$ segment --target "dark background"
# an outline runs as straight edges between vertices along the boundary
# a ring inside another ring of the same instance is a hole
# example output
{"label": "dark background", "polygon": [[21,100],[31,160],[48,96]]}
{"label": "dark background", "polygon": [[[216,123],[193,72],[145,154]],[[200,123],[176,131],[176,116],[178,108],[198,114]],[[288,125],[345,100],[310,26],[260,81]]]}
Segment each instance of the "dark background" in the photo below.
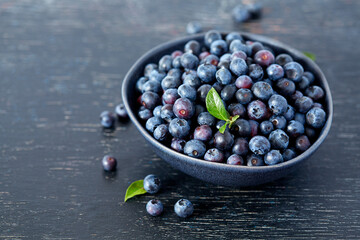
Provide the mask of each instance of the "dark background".
{"label": "dark background", "polygon": [[[359,58],[360,1],[353,0],[333,1],[265,1],[262,20],[239,25],[232,23],[230,11],[239,1],[157,1],[37,0],[0,0],[0,239],[234,239],[252,238],[275,239],[331,239],[360,239],[360,182],[359,145],[360,109]],[[113,134],[104,134],[99,126],[99,114],[104,110],[112,110],[121,100],[121,82],[128,69],[143,53],[158,44],[184,35],[186,23],[193,20],[200,21],[206,29],[241,30],[273,37],[300,50],[314,53],[332,89],[335,113],[331,132],[318,151],[296,172],[275,182],[257,187],[238,189],[207,184],[175,170],[156,156],[131,123],[120,125]],[[140,179],[151,173],[159,175],[165,185],[157,196],[166,205],[163,217],[153,218],[146,213],[145,203],[154,197],[147,194],[122,203],[126,189],[132,181]],[[195,214],[189,219],[179,219],[173,212],[173,204],[184,196],[195,204]],[[110,152],[118,158],[118,172],[114,175],[107,175],[102,171],[101,158]]]}

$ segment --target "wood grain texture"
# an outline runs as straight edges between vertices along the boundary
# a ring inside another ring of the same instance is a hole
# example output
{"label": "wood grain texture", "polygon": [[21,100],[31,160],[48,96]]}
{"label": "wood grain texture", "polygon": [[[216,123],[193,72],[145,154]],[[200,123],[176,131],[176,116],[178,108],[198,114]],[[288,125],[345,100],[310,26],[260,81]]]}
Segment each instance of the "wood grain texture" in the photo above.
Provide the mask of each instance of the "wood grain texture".
{"label": "wood grain texture", "polygon": [[[359,77],[360,1],[353,0],[289,1],[264,1],[264,17],[259,21],[238,25],[232,22],[229,13],[237,1],[157,1],[39,0],[0,0],[0,235],[0,239],[300,239],[360,239],[360,129],[360,90]],[[147,50],[162,42],[184,35],[186,22],[193,20],[201,21],[206,29],[215,28],[221,30],[242,30],[269,36],[302,50],[314,53],[329,82],[333,96],[335,113],[331,132],[320,148],[301,169],[287,177],[263,186],[237,189],[206,184],[176,171],[156,156],[130,123],[119,125],[115,133],[103,133],[98,124],[99,112],[112,109],[121,99],[120,92],[122,79],[132,64]],[[146,194],[123,203],[124,191],[132,181],[140,179],[151,173],[157,174],[163,179],[164,187],[157,196],[166,205],[163,217],[153,218],[145,212],[145,203],[154,197]],[[196,205],[193,217],[184,220],[177,218],[173,212],[173,204],[182,197],[190,199]],[[115,174],[103,174],[100,161],[103,155],[110,153],[118,157],[119,167]]]}

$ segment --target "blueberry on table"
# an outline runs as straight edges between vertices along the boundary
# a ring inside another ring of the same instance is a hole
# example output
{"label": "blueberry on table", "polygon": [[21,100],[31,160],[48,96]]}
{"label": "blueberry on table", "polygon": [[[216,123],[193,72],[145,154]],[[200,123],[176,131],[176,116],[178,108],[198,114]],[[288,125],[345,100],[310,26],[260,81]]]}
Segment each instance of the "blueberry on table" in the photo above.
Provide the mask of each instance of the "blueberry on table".
{"label": "blueberry on table", "polygon": [[201,23],[194,21],[193,22],[189,22],[186,27],[186,30],[187,34],[196,34],[202,32],[202,27]]}
{"label": "blueberry on table", "polygon": [[211,30],[207,32],[204,37],[204,42],[207,47],[210,48],[211,44],[215,41],[217,40],[221,40],[222,38],[221,34],[219,34],[221,33],[215,30]]}
{"label": "blueberry on table", "polygon": [[295,101],[295,106],[300,113],[305,113],[313,107],[313,100],[310,98],[306,96],[303,96]]}
{"label": "blueberry on table", "polygon": [[268,139],[263,136],[262,136],[259,135],[252,138],[251,139],[249,143],[249,147],[251,151],[257,155],[263,155],[270,151],[270,143]]}
{"label": "blueberry on table", "polygon": [[226,163],[230,165],[245,165],[245,160],[240,156],[236,154],[232,154],[232,155],[228,157]]}
{"label": "blueberry on table", "polygon": [[282,150],[287,148],[289,144],[289,137],[283,130],[279,129],[277,129],[270,133],[269,138],[270,143],[272,148]]}
{"label": "blueberry on table", "polygon": [[315,101],[319,100],[324,97],[324,92],[322,88],[318,86],[311,86],[305,90],[305,94],[309,97],[311,98]]}
{"label": "blueberry on table", "polygon": [[275,62],[275,59],[274,54],[267,50],[260,50],[254,55],[254,59],[255,63],[259,64],[260,66],[265,67],[269,66]]}
{"label": "blueberry on table", "polygon": [[249,68],[248,72],[249,71],[248,75],[255,81],[259,81],[263,79],[264,75],[264,72],[262,68],[259,64],[251,64],[250,66],[249,64]]}
{"label": "blueberry on table", "polygon": [[217,149],[222,150],[227,150],[232,148],[234,142],[234,138],[233,137],[230,133],[228,129],[226,129],[224,133],[220,133],[219,130],[214,136],[214,144]]}
{"label": "blueberry on table", "polygon": [[305,129],[303,124],[297,121],[293,120],[291,120],[287,126],[286,130],[287,134],[291,137],[296,138],[303,134],[304,134]]}
{"label": "blueberry on table", "polygon": [[234,143],[232,149],[232,153],[239,155],[243,155],[243,156],[247,154],[249,149],[249,144],[246,138],[237,138]]}
{"label": "blueberry on table", "polygon": [[299,82],[301,79],[303,75],[304,71],[303,67],[298,63],[296,62],[290,62],[284,65],[285,76],[289,79],[295,82]]}
{"label": "blueberry on table", "polygon": [[286,161],[290,160],[296,157],[297,156],[296,152],[292,149],[288,148],[290,149],[285,149],[282,154],[283,160]]}
{"label": "blueberry on table", "polygon": [[259,2],[254,2],[247,5],[247,7],[249,12],[252,19],[257,19],[261,17],[262,13],[262,4]]}
{"label": "blueberry on table", "polygon": [[117,162],[116,158],[112,156],[108,155],[107,155],[103,157],[102,162],[103,167],[105,171],[114,171],[116,170]]}
{"label": "blueberry on table", "polygon": [[268,100],[273,94],[273,90],[271,86],[267,83],[263,81],[258,81],[253,85],[251,91],[252,89],[253,94],[258,98],[262,100]]}
{"label": "blueberry on table", "polygon": [[270,134],[274,129],[274,128],[273,124],[269,121],[264,121],[260,123],[260,131],[262,135],[266,135],[265,136]]}
{"label": "blueberry on table", "polygon": [[204,143],[202,141],[196,140],[190,140],[185,144],[184,151],[185,154],[191,157],[198,158],[202,158],[204,155],[206,151],[206,147]]}
{"label": "blueberry on table", "polygon": [[197,96],[197,92],[196,89],[191,86],[187,84],[183,84],[181,85],[180,85],[177,91],[178,91],[178,96],[179,94],[181,98],[187,98],[192,101],[195,101]]}
{"label": "blueberry on table", "polygon": [[275,81],[280,79],[283,78],[284,74],[284,70],[280,65],[276,64],[271,64],[266,70],[268,76],[270,80]]}
{"label": "blueberry on table", "polygon": [[180,139],[184,138],[189,135],[190,130],[190,126],[188,122],[184,119],[174,118],[176,119],[171,120],[170,124],[169,125],[169,131],[172,136],[176,138],[180,138]]}
{"label": "blueberry on table", "polygon": [[266,165],[264,163],[263,157],[259,155],[254,154],[250,154],[247,158],[247,166],[262,166]]}
{"label": "blueberry on table", "polygon": [[152,117],[150,118],[146,121],[146,126],[145,126],[148,131],[153,133],[156,127],[157,127],[164,122],[163,121],[160,117]]}
{"label": "blueberry on table", "polygon": [[230,63],[230,68],[231,72],[237,76],[245,75],[248,71],[248,67],[245,61],[246,60],[244,60],[240,58],[234,58]]}
{"label": "blueberry on table", "polygon": [[160,190],[161,186],[161,180],[156,176],[152,174],[148,175],[144,178],[143,186],[146,192],[151,193],[149,194],[154,194],[158,192]]}
{"label": "blueberry on table", "polygon": [[194,115],[195,111],[195,107],[193,103],[189,99],[185,98],[180,98],[176,100],[173,106],[173,111],[176,116],[176,117],[184,119],[189,119]]}
{"label": "blueberry on table", "polygon": [[216,121],[214,117],[208,112],[203,112],[199,114],[197,120],[198,124],[201,125],[215,126]]}
{"label": "blueberry on table", "polygon": [[302,152],[306,151],[309,148],[311,144],[307,136],[305,135],[301,135],[303,136],[300,136],[296,139],[295,144],[296,149],[297,149]]}
{"label": "blueberry on table", "polygon": [[170,89],[165,90],[165,91],[162,96],[162,100],[163,104],[174,104],[177,99],[181,97],[179,95],[177,89],[172,88]]}
{"label": "blueberry on table", "polygon": [[159,126],[155,128],[154,133],[154,138],[159,141],[163,141],[166,140],[169,135],[168,128],[169,127],[165,124],[163,124],[159,125]]}
{"label": "blueberry on table", "polygon": [[274,115],[269,119],[273,125],[276,129],[280,129],[284,130],[286,127],[287,122],[285,117],[281,115]]}
{"label": "blueberry on table", "polygon": [[249,118],[253,120],[264,120],[269,114],[268,110],[266,106],[262,101],[258,100],[257,100],[249,103],[248,108],[247,106],[248,114]]}
{"label": "blueberry on table", "polygon": [[211,162],[217,162],[219,163],[224,161],[224,155],[220,150],[216,148],[212,148],[212,149],[207,150],[204,156],[204,160]]}
{"label": "blueberry on table", "polygon": [[268,105],[270,109],[273,113],[273,114],[280,115],[284,114],[287,110],[288,106],[287,100],[282,96],[277,94],[273,94],[268,101]]}
{"label": "blueberry on table", "polygon": [[128,119],[128,115],[124,104],[118,104],[115,108],[115,112],[119,120],[126,120]]}
{"label": "blueberry on table", "polygon": [[115,124],[115,122],[116,118],[114,114],[108,111],[105,111],[100,114],[100,122],[102,127],[110,129],[110,128],[114,128]]}
{"label": "blueberry on table", "polygon": [[281,54],[277,55],[277,56],[275,60],[276,64],[277,64],[283,67],[286,64],[290,62],[293,62],[293,58],[290,55],[286,54]]}
{"label": "blueberry on table", "polygon": [[238,40],[242,41],[243,39],[241,35],[239,34],[241,33],[235,32],[230,32],[230,33],[226,35],[225,39],[228,45],[230,45],[233,40]]}
{"label": "blueberry on table", "polygon": [[179,217],[186,218],[192,215],[194,210],[193,204],[188,200],[186,199],[180,199],[179,202],[178,200],[174,206],[174,210],[175,212]]}
{"label": "blueberry on table", "polygon": [[173,138],[171,142],[171,148],[178,152],[184,153],[183,152],[186,142],[185,140],[177,138]]}
{"label": "blueberry on table", "polygon": [[249,20],[251,16],[250,13],[248,9],[245,5],[239,4],[241,5],[237,5],[233,10],[232,15],[235,22],[240,23],[245,22]]}
{"label": "blueberry on table", "polygon": [[316,107],[314,107],[307,112],[306,117],[306,121],[311,127],[315,128],[319,128],[323,127],[326,121],[326,114],[324,110],[320,108]]}
{"label": "blueberry on table", "polygon": [[146,108],[152,110],[157,106],[160,101],[160,98],[158,94],[153,92],[151,92],[149,91],[142,94],[141,99],[141,104]]}
{"label": "blueberry on table", "polygon": [[210,64],[201,64],[197,69],[197,74],[198,76],[202,81],[206,83],[210,83],[214,81],[216,72],[216,68],[214,65]]}
{"label": "blueberry on table", "polygon": [[163,205],[161,201],[157,199],[152,199],[154,200],[151,200],[147,203],[146,208],[147,212],[152,216],[158,216],[162,214],[163,210]]}
{"label": "blueberry on table", "polygon": [[194,139],[204,141],[202,142],[206,142],[209,141],[212,137],[212,130],[210,126],[206,125],[201,125],[196,128],[195,127],[194,134]]}
{"label": "blueberry on table", "polygon": [[228,69],[224,68],[220,68],[216,73],[216,80],[223,85],[227,85],[231,83],[232,79],[232,77],[231,73]]}
{"label": "blueberry on table", "polygon": [[248,104],[253,98],[253,94],[251,90],[246,88],[242,88],[238,90],[237,91],[235,94],[236,100],[237,98],[238,103],[243,104]]}
{"label": "blueberry on table", "polygon": [[266,154],[264,158],[264,160],[265,164],[270,165],[274,165],[280,163],[284,161],[282,156],[279,150],[272,150]]}
{"label": "blueberry on table", "polygon": [[181,57],[181,59],[180,59],[182,67],[186,69],[196,69],[199,63],[199,59],[193,54],[188,52],[189,53],[184,53]]}
{"label": "blueberry on table", "polygon": [[221,40],[216,40],[211,43],[210,48],[210,53],[216,55],[216,56],[220,56],[224,54],[228,51],[228,46],[226,42],[224,40],[220,39]]}

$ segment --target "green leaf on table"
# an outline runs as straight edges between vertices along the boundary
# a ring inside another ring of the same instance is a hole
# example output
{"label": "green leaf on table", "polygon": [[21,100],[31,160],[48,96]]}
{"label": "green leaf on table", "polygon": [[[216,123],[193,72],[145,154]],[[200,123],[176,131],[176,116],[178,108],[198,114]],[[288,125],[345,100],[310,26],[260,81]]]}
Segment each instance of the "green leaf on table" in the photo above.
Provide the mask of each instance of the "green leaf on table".
{"label": "green leaf on table", "polygon": [[309,58],[314,61],[316,60],[316,58],[315,54],[308,52],[304,51],[303,54]]}
{"label": "green leaf on table", "polygon": [[225,132],[226,128],[227,124],[228,126],[229,121],[226,121],[224,125],[219,129],[219,132],[223,134]]}
{"label": "green leaf on table", "polygon": [[224,106],[223,102],[216,90],[213,88],[211,88],[206,97],[206,103],[207,111],[213,116],[218,119],[227,121],[228,120],[229,120],[230,115],[226,110]]}
{"label": "green leaf on table", "polygon": [[141,195],[146,193],[146,191],[143,186],[143,180],[140,180],[133,182],[127,189],[124,201],[125,202],[129,199],[137,195]]}

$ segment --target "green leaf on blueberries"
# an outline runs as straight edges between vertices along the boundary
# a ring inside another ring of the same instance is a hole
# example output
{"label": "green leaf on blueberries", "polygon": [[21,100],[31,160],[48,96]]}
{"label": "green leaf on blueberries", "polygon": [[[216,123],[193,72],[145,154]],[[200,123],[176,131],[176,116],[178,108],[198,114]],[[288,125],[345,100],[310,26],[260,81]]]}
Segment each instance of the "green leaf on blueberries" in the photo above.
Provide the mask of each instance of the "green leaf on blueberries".
{"label": "green leaf on blueberries", "polygon": [[222,101],[222,100],[217,92],[214,88],[211,88],[206,97],[206,103],[207,111],[213,116],[218,119],[227,121],[228,120],[229,120],[230,115],[226,110]]}
{"label": "green leaf on blueberries", "polygon": [[129,199],[137,195],[141,195],[146,193],[146,191],[143,186],[143,180],[140,180],[133,182],[127,189],[124,201],[125,202]]}
{"label": "green leaf on blueberries", "polygon": [[316,60],[316,58],[315,54],[308,52],[304,51],[303,54],[309,58],[314,61]]}
{"label": "green leaf on blueberries", "polygon": [[224,125],[219,129],[219,132],[223,134],[225,132],[226,128],[226,126],[227,126],[229,122],[227,120]]}

